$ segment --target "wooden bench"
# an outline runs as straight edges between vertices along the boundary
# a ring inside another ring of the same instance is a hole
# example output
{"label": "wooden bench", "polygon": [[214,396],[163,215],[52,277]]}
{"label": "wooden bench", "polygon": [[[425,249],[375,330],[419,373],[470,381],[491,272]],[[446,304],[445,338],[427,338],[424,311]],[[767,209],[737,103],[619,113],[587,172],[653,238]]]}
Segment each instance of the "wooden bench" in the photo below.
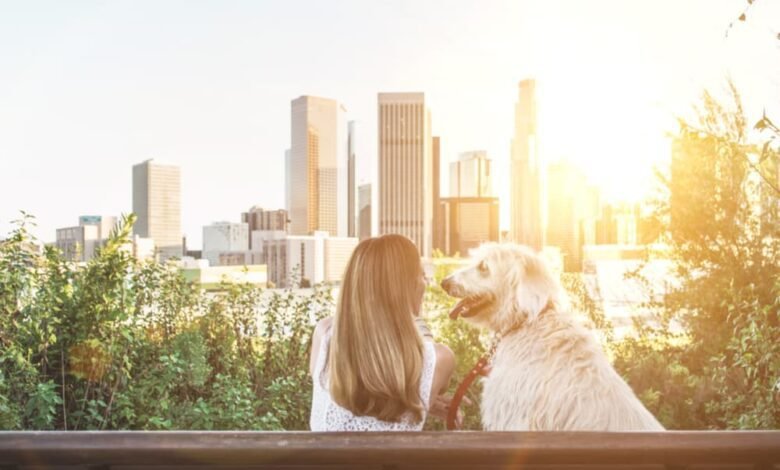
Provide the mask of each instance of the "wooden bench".
{"label": "wooden bench", "polygon": [[216,468],[246,469],[255,468],[308,468],[449,469],[567,468],[572,469],[619,468],[730,469],[734,468],[780,469],[780,431],[733,431],[640,433],[553,432],[547,433],[443,432],[395,433],[231,432],[0,432],[0,468],[14,469],[31,468],[151,469]]}

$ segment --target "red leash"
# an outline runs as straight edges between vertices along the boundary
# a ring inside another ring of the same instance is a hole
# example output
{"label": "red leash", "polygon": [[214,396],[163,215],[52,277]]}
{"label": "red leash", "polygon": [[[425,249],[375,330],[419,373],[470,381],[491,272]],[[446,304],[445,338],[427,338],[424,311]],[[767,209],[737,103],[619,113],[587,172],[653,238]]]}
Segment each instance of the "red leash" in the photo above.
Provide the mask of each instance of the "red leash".
{"label": "red leash", "polygon": [[[494,356],[499,343],[502,338],[522,328],[523,323],[519,323],[506,331],[496,335],[489,350],[485,355],[481,356],[475,365],[464,378],[456,390],[450,403],[448,411],[446,424],[447,430],[457,430],[456,422],[458,409],[468,389],[480,374],[486,376],[483,372]],[[555,307],[555,304],[551,301],[548,302],[538,315],[540,315]]]}
{"label": "red leash", "polygon": [[488,354],[481,356],[475,365],[464,378],[456,390],[450,403],[446,423],[447,430],[453,430],[457,429],[456,422],[458,412],[460,404],[468,389],[479,375],[483,375],[482,372],[489,363],[495,348],[488,353]]}

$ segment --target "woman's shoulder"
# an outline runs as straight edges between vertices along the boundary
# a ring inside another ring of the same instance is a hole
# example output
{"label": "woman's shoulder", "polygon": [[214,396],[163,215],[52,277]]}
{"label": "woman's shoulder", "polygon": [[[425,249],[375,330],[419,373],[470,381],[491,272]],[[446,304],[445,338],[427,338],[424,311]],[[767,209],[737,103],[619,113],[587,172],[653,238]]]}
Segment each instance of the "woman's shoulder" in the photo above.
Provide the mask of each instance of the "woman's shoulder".
{"label": "woman's shoulder", "polygon": [[328,317],[319,321],[316,326],[312,335],[312,342],[310,360],[310,375],[314,376],[316,371],[320,350],[322,347],[324,336],[331,326],[333,321],[332,317]]}
{"label": "woman's shoulder", "polygon": [[327,317],[320,320],[317,324],[314,331],[314,337],[321,337],[332,327],[333,321],[333,317]]}

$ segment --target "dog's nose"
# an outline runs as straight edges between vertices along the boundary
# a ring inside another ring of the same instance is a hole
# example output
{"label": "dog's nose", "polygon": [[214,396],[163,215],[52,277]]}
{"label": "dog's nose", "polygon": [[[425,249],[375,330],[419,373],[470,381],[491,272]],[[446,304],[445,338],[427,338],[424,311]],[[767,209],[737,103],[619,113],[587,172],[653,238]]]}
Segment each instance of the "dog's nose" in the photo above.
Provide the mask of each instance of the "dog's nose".
{"label": "dog's nose", "polygon": [[454,283],[450,277],[446,277],[448,278],[443,279],[441,283],[441,286],[443,290],[449,294],[454,285]]}

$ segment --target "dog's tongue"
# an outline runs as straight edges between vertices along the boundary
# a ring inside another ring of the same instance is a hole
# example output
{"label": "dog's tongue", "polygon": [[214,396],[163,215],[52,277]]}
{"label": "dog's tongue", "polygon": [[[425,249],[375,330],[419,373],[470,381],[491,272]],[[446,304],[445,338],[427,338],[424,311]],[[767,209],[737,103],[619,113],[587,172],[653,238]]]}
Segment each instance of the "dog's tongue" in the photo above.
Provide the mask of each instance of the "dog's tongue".
{"label": "dog's tongue", "polygon": [[458,302],[450,313],[450,318],[454,320],[460,317],[469,317],[475,315],[478,310],[488,304],[492,301],[491,296],[482,296],[478,297],[468,297],[463,299]]}
{"label": "dog's tongue", "polygon": [[455,320],[460,316],[468,316],[467,313],[472,303],[472,299],[465,298],[460,300],[451,311],[449,315],[451,319]]}

